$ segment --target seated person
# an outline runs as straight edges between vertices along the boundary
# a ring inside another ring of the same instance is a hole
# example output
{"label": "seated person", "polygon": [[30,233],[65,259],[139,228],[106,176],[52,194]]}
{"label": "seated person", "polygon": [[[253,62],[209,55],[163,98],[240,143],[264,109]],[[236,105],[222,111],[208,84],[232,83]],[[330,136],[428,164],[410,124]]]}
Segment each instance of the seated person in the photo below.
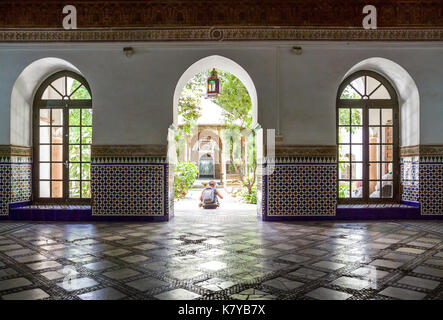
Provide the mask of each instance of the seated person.
{"label": "seated person", "polygon": [[216,184],[215,181],[210,181],[207,186],[202,192],[199,199],[201,201],[199,205],[201,207],[207,207],[205,206],[212,207],[218,207],[219,205],[218,198],[219,196],[222,200],[224,198],[216,188]]}

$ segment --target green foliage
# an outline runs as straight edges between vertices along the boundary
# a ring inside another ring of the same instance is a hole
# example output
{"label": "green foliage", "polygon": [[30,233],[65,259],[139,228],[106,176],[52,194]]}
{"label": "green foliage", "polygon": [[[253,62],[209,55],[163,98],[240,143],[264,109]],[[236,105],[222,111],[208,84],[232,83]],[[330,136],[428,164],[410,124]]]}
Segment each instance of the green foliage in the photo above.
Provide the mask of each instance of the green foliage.
{"label": "green foliage", "polygon": [[196,180],[198,176],[198,169],[197,165],[191,162],[176,162],[174,169],[174,196],[179,199],[184,197],[192,187]]}
{"label": "green foliage", "polygon": [[[339,111],[339,124],[341,125],[352,126],[350,125],[356,126],[361,125],[361,109],[358,109],[354,108],[348,109],[340,108]],[[360,99],[360,97],[357,93],[349,91],[349,86],[345,88],[345,89],[342,93],[341,97],[339,98],[344,99]],[[349,127],[345,127],[345,131],[349,132],[350,128]],[[354,133],[356,129],[357,128],[352,128],[352,133]]]}
{"label": "green foliage", "polygon": [[[344,130],[348,135],[350,131],[353,135],[357,130],[358,128],[354,126],[362,126],[361,120],[362,118],[361,109],[353,108],[338,108],[338,119],[340,125],[344,125]],[[360,99],[359,95],[353,91],[352,92],[349,90],[349,86],[342,92],[341,99]],[[345,197],[349,197],[349,186],[341,185],[339,187],[339,197],[343,198]],[[349,143],[348,138],[343,137],[343,133],[339,129],[338,136],[339,143]],[[345,170],[343,162],[338,162],[339,172],[344,172]]]}
{"label": "green foliage", "polygon": [[[69,127],[69,162],[78,162],[82,161],[84,163],[70,163],[69,168],[69,180],[91,180],[91,168],[90,164],[91,156],[91,149],[89,145],[87,145],[92,143],[92,109],[71,109],[69,113],[69,125],[78,127]],[[89,181],[69,181],[69,189],[70,197],[75,198],[91,198],[91,187]],[[80,141],[82,143],[86,145],[80,145]],[[83,127],[79,127],[81,123]]]}
{"label": "green foliage", "polygon": [[[225,110],[224,115],[227,126],[223,135],[225,155],[230,159],[230,164],[239,176],[243,186],[248,190],[249,197],[252,197],[252,188],[256,179],[256,156],[255,135],[252,130],[252,105],[250,96],[246,88],[240,80],[229,72],[225,72],[221,70],[217,70],[221,88],[220,93],[213,101]],[[178,156],[185,144],[183,136],[191,134],[193,128],[201,112],[200,107],[201,97],[205,94],[206,88],[206,81],[210,74],[211,70],[207,70],[198,74],[190,80],[183,90],[179,100],[178,112],[183,118],[185,122],[182,132],[177,131],[175,138]],[[250,130],[248,132],[241,131],[244,129]]]}
{"label": "green foliage", "polygon": [[190,134],[197,120],[201,115],[201,110],[200,106],[201,100],[201,96],[203,95],[205,88],[205,72],[202,72],[195,75],[185,86],[181,93],[178,104],[178,114],[184,118],[185,124],[183,128],[185,133]]}
{"label": "green foliage", "polygon": [[176,153],[178,159],[180,155],[186,147],[186,132],[184,129],[180,128],[176,131],[174,138],[176,146]]}
{"label": "green foliage", "polygon": [[344,185],[340,184],[338,188],[339,198],[349,198],[350,194],[350,186],[348,184]]}
{"label": "green foliage", "polygon": [[216,103],[226,111],[225,117],[228,124],[233,125],[235,121],[240,120],[240,125],[251,130],[252,122],[252,105],[250,96],[246,88],[239,79],[230,73],[219,70],[216,70],[219,76],[221,89],[219,95],[213,100]]}
{"label": "green foliage", "polygon": [[198,95],[193,91],[185,88],[182,93],[179,99],[178,114],[182,116],[185,122],[183,129],[187,134],[191,134],[192,129],[195,125],[196,120],[200,117],[200,113],[201,109],[200,104],[201,99],[199,95]]}
{"label": "green foliage", "polygon": [[[76,80],[75,79],[71,87],[70,94],[72,94],[70,98],[73,99],[83,99],[88,100],[86,99],[91,99],[91,97],[87,89],[81,83]],[[80,89],[79,87],[80,85]]]}
{"label": "green foliage", "polygon": [[236,195],[241,197],[242,201],[249,204],[257,204],[257,195],[256,184],[254,184],[251,189],[251,193],[246,187],[244,187],[235,193]]}

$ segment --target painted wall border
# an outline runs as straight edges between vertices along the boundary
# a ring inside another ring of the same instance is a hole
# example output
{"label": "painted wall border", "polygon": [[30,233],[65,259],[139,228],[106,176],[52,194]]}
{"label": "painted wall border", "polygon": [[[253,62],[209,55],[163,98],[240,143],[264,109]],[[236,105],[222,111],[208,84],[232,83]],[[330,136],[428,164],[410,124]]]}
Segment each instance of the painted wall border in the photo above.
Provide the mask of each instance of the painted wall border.
{"label": "painted wall border", "polygon": [[306,40],[325,41],[443,41],[443,28],[379,28],[375,30],[366,30],[362,28],[320,27],[303,28],[299,27],[172,27],[168,28],[109,28],[66,30],[58,29],[4,29],[0,29],[0,42],[11,42],[15,43],[28,42],[117,42],[121,41],[142,42],[201,41],[298,41]]}

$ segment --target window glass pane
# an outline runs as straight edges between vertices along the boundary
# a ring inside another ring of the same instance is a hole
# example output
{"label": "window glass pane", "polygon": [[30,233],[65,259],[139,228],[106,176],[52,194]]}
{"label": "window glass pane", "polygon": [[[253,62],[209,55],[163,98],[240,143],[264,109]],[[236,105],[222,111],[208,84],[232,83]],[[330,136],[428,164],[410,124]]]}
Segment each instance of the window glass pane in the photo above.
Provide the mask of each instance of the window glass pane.
{"label": "window glass pane", "polygon": [[380,137],[380,127],[369,127],[369,143],[380,143],[381,138]]}
{"label": "window glass pane", "polygon": [[339,171],[339,179],[341,180],[345,180],[350,179],[350,163],[342,162],[341,161],[338,165]]}
{"label": "window glass pane", "polygon": [[352,113],[351,111],[352,117],[352,125],[362,125],[363,123],[363,119],[362,121],[363,114],[362,109],[356,108],[352,108]]}
{"label": "window glass pane", "polygon": [[70,109],[69,112],[69,125],[80,125],[80,109]]}
{"label": "window glass pane", "polygon": [[363,146],[361,145],[352,145],[351,148],[352,155],[351,160],[354,161],[362,161],[363,159]]}
{"label": "window glass pane", "polygon": [[363,141],[363,135],[362,137],[363,132],[362,127],[352,127],[352,131],[351,129],[352,135],[352,143],[362,143]]}
{"label": "window glass pane", "polygon": [[375,92],[371,94],[370,99],[391,99],[391,98],[386,88],[383,85],[379,87]]}
{"label": "window glass pane", "polygon": [[[360,106],[361,101],[349,101],[338,109],[338,160],[339,198],[346,198],[363,199],[363,193],[373,199],[392,198],[394,178],[393,174],[394,146],[394,125],[397,125],[398,120],[394,118],[394,108],[382,108],[373,103],[367,105],[368,110]],[[341,99],[378,99],[385,100],[391,98],[387,89],[380,80],[371,76],[362,76],[347,84],[341,95]],[[362,190],[369,185],[369,190]],[[369,117],[363,119],[363,114]],[[366,182],[363,177],[368,178]],[[372,108],[373,104],[377,108]]]}
{"label": "window glass pane", "polygon": [[380,182],[378,181],[370,181],[369,184],[369,197],[372,198],[380,198]]}
{"label": "window glass pane", "polygon": [[50,123],[50,110],[48,109],[40,109],[40,125],[49,125]]}
{"label": "window glass pane", "polygon": [[69,95],[71,95],[78,90],[79,90],[82,85],[80,82],[72,78],[68,77],[70,86],[69,84],[68,88],[69,87],[68,93],[69,91]]}
{"label": "window glass pane", "polygon": [[350,196],[350,183],[346,181],[340,181],[339,184],[339,198],[349,198]]}
{"label": "window glass pane", "polygon": [[[91,97],[88,91],[85,86],[81,85],[83,86],[78,87],[78,85],[74,90],[74,85],[73,88],[71,91],[71,93],[73,93],[70,98],[73,100],[80,99],[86,100],[90,100],[91,98]],[[79,82],[75,81],[76,83],[75,85],[79,84]],[[77,88],[78,88],[75,92],[73,91]]]}
{"label": "window glass pane", "polygon": [[80,161],[80,146],[78,145],[70,145],[69,148],[69,161],[71,162],[75,162]]}
{"label": "window glass pane", "polygon": [[82,180],[90,180],[91,176],[90,178],[90,164],[88,163],[82,163]]}
{"label": "window glass pane", "polygon": [[57,79],[51,83],[51,86],[55,89],[62,95],[66,95],[65,84],[66,77],[64,76]]}
{"label": "window glass pane", "polygon": [[391,145],[383,145],[382,147],[381,145],[382,151],[382,161],[392,161],[393,159],[393,146]]}
{"label": "window glass pane", "polygon": [[339,145],[339,161],[349,161],[350,159],[350,149],[349,145]]}
{"label": "window glass pane", "polygon": [[392,170],[393,166],[392,162],[388,163],[383,163],[381,164],[382,170],[382,179],[385,180],[393,180],[393,175]]}
{"label": "window glass pane", "polygon": [[59,100],[63,99],[62,95],[58,91],[53,88],[49,86],[48,86],[43,93],[41,99],[44,100]]}
{"label": "window glass pane", "polygon": [[380,145],[369,145],[369,161],[380,161]]}
{"label": "window glass pane", "polygon": [[70,127],[69,130],[69,143],[74,144],[79,144],[80,142],[80,127]]}
{"label": "window glass pane", "polygon": [[63,196],[63,182],[61,181],[52,181],[52,198],[62,198]]}
{"label": "window glass pane", "polygon": [[349,125],[350,123],[350,109],[340,108],[338,112],[339,112],[339,125]]}
{"label": "window glass pane", "polygon": [[392,198],[393,196],[393,185],[391,181],[386,181],[382,182],[383,187],[381,191],[381,194],[382,198]]}
{"label": "window glass pane", "polygon": [[52,138],[51,142],[54,143],[59,143],[59,144],[63,143],[63,127],[53,127],[51,128],[52,132]]}
{"label": "window glass pane", "polygon": [[50,182],[48,181],[40,181],[39,186],[40,191],[40,195],[38,195],[42,198],[46,198],[50,197]]}
{"label": "window glass pane", "polygon": [[380,164],[378,163],[370,163],[369,170],[369,179],[372,180],[376,180],[380,179]]}
{"label": "window glass pane", "polygon": [[63,178],[63,164],[61,163],[53,163],[51,164],[52,168],[52,179],[58,180],[62,180]]}
{"label": "window glass pane", "polygon": [[39,155],[40,161],[50,161],[50,146],[48,145],[40,145]]}
{"label": "window glass pane", "polygon": [[90,198],[91,196],[91,191],[90,182],[88,181],[83,181],[82,184],[82,198]]}
{"label": "window glass pane", "polygon": [[70,181],[69,184],[69,197],[72,198],[80,198],[80,181]]}
{"label": "window glass pane", "polygon": [[352,87],[360,94],[364,94],[364,77],[359,77],[351,82]]}
{"label": "window glass pane", "polygon": [[380,84],[381,83],[377,80],[369,76],[367,76],[366,79],[367,80],[366,85],[367,89],[366,94],[368,95],[372,93]]}
{"label": "window glass pane", "polygon": [[361,97],[351,86],[347,86],[343,91],[340,98],[343,99],[361,99]]}
{"label": "window glass pane", "polygon": [[380,125],[380,109],[369,109],[369,125]]}
{"label": "window glass pane", "polygon": [[69,166],[69,179],[72,180],[80,180],[80,163],[70,163]]}
{"label": "window glass pane", "polygon": [[63,110],[61,109],[52,109],[52,125],[59,126],[63,125]]}
{"label": "window glass pane", "polygon": [[52,161],[63,161],[63,145],[52,145]]}
{"label": "window glass pane", "polygon": [[91,144],[92,142],[92,127],[82,127],[82,143],[85,144]]}
{"label": "window glass pane", "polygon": [[40,163],[39,168],[40,166],[39,174],[39,178],[42,179],[50,179],[50,164],[48,163]]}
{"label": "window glass pane", "polygon": [[382,109],[382,125],[392,125],[392,109]]}
{"label": "window glass pane", "polygon": [[83,109],[81,113],[82,113],[82,125],[85,126],[91,126],[92,124],[92,109]]}
{"label": "window glass pane", "polygon": [[82,145],[82,161],[87,162],[89,162],[91,158],[91,149],[90,145]]}
{"label": "window glass pane", "polygon": [[352,163],[352,179],[355,180],[359,180],[363,179],[363,168],[362,163]]}
{"label": "window glass pane", "polygon": [[350,127],[340,127],[339,130],[339,143],[350,143]]}
{"label": "window glass pane", "polygon": [[363,182],[361,181],[352,181],[351,186],[351,197],[354,198],[362,198],[363,194]]}
{"label": "window glass pane", "polygon": [[382,127],[382,133],[383,131],[382,139],[383,137],[382,142],[385,143],[393,143],[393,127]]}
{"label": "window glass pane", "polygon": [[50,127],[40,127],[39,140],[40,143],[50,143]]}

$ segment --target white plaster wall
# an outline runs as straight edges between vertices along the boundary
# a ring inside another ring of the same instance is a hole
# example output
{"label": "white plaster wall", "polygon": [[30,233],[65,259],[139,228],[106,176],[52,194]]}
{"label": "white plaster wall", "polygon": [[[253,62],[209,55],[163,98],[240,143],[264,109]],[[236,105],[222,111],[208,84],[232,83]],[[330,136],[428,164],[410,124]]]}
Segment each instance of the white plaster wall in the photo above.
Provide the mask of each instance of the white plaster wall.
{"label": "white plaster wall", "polygon": [[[335,102],[338,86],[347,72],[360,61],[373,57],[380,57],[392,60],[406,70],[415,81],[420,95],[420,144],[443,144],[443,131],[441,127],[443,120],[443,43],[379,43],[311,42],[293,43],[273,42],[269,43],[201,43],[183,44],[157,43],[135,44],[123,43],[99,44],[0,44],[0,144],[29,144],[29,140],[11,137],[10,132],[16,135],[23,130],[10,127],[10,109],[13,86],[22,71],[35,60],[48,57],[56,57],[67,61],[77,68],[89,82],[93,94],[94,123],[94,144],[166,144],[169,125],[173,122],[173,101],[174,91],[181,76],[194,62],[211,55],[219,55],[233,60],[246,70],[255,84],[258,98],[258,122],[265,128],[276,128],[283,137],[283,144],[335,144]],[[122,48],[133,45],[135,52],[131,58],[125,58]],[[303,46],[303,55],[294,55],[290,50],[293,45]]]}
{"label": "white plaster wall", "polygon": [[280,48],[280,83],[281,125],[285,143],[306,144],[335,144],[335,103],[338,86],[348,71],[355,65],[363,60],[374,57],[381,57],[391,60],[406,70],[417,85],[420,97],[420,115],[402,113],[403,120],[419,116],[420,129],[419,140],[410,139],[406,136],[411,132],[402,132],[401,140],[403,145],[430,144],[443,144],[443,131],[441,127],[443,120],[443,44],[415,43],[372,44],[364,43],[336,43],[328,45],[308,43],[303,46],[303,54],[299,56],[292,54],[287,46]]}
{"label": "white plaster wall", "polygon": [[81,72],[68,62],[57,58],[44,58],[33,62],[28,66],[24,70],[17,79],[14,84],[11,95],[10,108],[10,144],[20,146],[32,146],[31,131],[31,126],[32,106],[36,90],[38,89],[42,81],[52,74],[62,70],[69,70],[81,74]]}

